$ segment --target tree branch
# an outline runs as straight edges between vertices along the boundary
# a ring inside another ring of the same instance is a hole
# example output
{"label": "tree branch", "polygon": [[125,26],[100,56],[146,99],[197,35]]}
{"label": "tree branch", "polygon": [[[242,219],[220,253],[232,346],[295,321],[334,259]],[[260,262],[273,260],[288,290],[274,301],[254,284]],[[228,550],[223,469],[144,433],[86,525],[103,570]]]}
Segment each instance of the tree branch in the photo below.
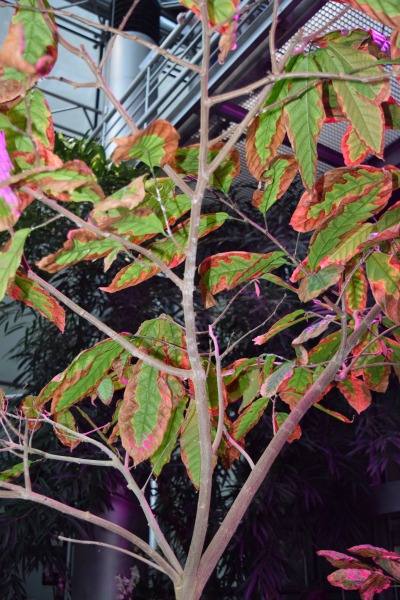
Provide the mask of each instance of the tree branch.
{"label": "tree branch", "polygon": [[254,496],[261,485],[287,440],[304,415],[332,381],[343,362],[353,348],[357,345],[380,312],[380,307],[375,305],[338,351],[315,382],[309,389],[288,416],[261,456],[232,505],[219,529],[203,555],[200,565],[197,586],[197,593],[200,597],[201,592],[249,506]]}

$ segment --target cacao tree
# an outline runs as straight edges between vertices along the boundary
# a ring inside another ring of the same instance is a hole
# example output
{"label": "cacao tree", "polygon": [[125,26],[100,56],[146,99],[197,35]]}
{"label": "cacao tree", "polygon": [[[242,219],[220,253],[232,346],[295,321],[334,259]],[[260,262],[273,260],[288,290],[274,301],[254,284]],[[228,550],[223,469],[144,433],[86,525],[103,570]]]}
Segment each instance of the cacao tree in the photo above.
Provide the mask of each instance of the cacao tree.
{"label": "cacao tree", "polygon": [[[392,196],[400,186],[400,169],[394,165],[374,166],[368,160],[371,155],[383,160],[385,129],[400,129],[400,108],[394,93],[400,60],[400,10],[393,1],[347,0],[341,3],[364,12],[393,31],[389,43],[368,30],[320,32],[314,38],[297,36],[282,55],[274,46],[279,2],[273,4],[274,19],[270,37],[271,70],[262,80],[218,96],[209,92],[210,36],[218,30],[221,63],[235,47],[235,23],[246,16],[236,0],[182,0],[182,5],[195,13],[203,26],[203,60],[197,71],[201,87],[199,144],[184,147],[179,145],[179,132],[161,117],[140,131],[108,89],[100,69],[93,68],[99,89],[105,91],[131,130],[131,135],[115,139],[114,164],[132,161],[142,164],[141,173],[120,189],[106,193],[91,169],[79,158],[64,161],[54,152],[54,125],[45,97],[35,84],[49,74],[57,59],[58,44],[76,52],[57,30],[55,13],[46,0],[19,0],[0,53],[0,230],[7,236],[0,254],[0,301],[5,297],[29,305],[64,331],[66,307],[101,332],[103,339],[82,352],[35,395],[27,395],[15,411],[1,391],[2,451],[10,454],[12,465],[0,474],[0,498],[29,500],[120,534],[136,548],[131,554],[171,578],[177,599],[198,599],[255,495],[283,447],[301,437],[301,418],[312,409],[349,424],[371,404],[373,392],[385,392],[392,369],[400,377],[399,202]],[[44,459],[115,469],[137,498],[158,544],[156,550],[137,536],[105,519],[41,493],[35,481],[36,462]],[[113,275],[99,293],[112,295],[157,277],[176,289],[182,319],[162,313],[143,321],[136,331],[117,332],[55,287],[48,276],[82,262],[102,260]],[[167,466],[173,452],[179,452],[188,477],[198,492],[192,539],[186,560],[178,560],[149,503],[145,487],[138,484],[134,468],[146,462],[155,480]],[[235,301],[251,286],[266,304],[270,285],[295,298],[302,306],[285,314],[272,309],[267,322],[246,334],[253,337],[254,355],[231,360],[232,351],[244,341],[229,330],[216,337],[228,315],[235,314]],[[31,226],[21,226],[23,212],[34,202],[71,224],[64,244],[32,265],[23,250],[34,230],[49,225],[45,217]],[[247,461],[249,474],[210,542],[205,545],[213,486],[213,472],[219,460],[227,470],[238,461]],[[304,187],[288,226],[307,241],[305,256],[286,246],[268,227],[266,215],[282,198],[298,173]],[[220,140],[209,139],[210,111],[214,106],[258,89],[260,93],[247,115]],[[325,122],[345,122],[342,150],[345,165],[317,177],[318,137]],[[261,253],[250,246],[207,255],[207,242],[217,235],[228,237],[231,224],[239,219],[275,249]],[[237,142],[246,134],[246,166],[257,188],[244,209],[233,202],[230,194],[241,168]],[[267,417],[272,423],[272,433],[256,462],[246,450],[246,436]],[[36,442],[40,428],[49,427],[66,451],[62,454],[42,450]],[[274,353],[274,336],[295,331],[284,356]],[[328,393],[335,388],[351,409],[332,410]],[[213,314],[205,331],[198,326],[208,318],[198,314],[197,294],[201,295],[204,311]],[[95,423],[87,413],[88,400],[98,406]],[[286,135],[293,152],[278,152]],[[96,458],[79,455],[88,444]],[[82,59],[91,65],[91,58],[81,50]]]}

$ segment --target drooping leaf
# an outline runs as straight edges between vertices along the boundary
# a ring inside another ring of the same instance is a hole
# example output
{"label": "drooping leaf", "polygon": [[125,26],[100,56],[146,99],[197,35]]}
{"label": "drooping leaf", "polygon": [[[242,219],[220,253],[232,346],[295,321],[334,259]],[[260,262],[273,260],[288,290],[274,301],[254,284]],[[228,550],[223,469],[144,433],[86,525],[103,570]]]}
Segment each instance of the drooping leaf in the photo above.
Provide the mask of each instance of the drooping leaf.
{"label": "drooping leaf", "polygon": [[[15,153],[20,152],[28,153],[35,150],[35,144],[41,148],[52,150],[54,146],[54,129],[51,112],[47,102],[42,92],[36,88],[28,92],[26,96],[26,100],[19,103],[5,114],[0,113],[0,126],[5,132],[7,145],[7,149],[11,157],[15,157]],[[25,169],[20,165],[21,170],[28,170],[29,166]]]}
{"label": "drooping leaf", "polygon": [[290,155],[278,155],[270,161],[268,169],[263,176],[265,187],[264,191],[257,189],[253,196],[253,205],[259,209],[261,213],[266,213],[273,204],[282,197],[289,187],[293,180],[297,172],[297,161]]}
{"label": "drooping leaf", "polygon": [[[207,5],[208,18],[210,27],[213,27],[221,23],[221,27],[217,27],[220,34],[225,32],[227,26],[225,22],[235,16],[239,2],[239,0],[208,0]],[[201,12],[198,0],[179,0],[180,3],[187,8],[192,11],[201,19]]]}
{"label": "drooping leaf", "polygon": [[183,399],[172,411],[170,419],[162,441],[157,450],[152,454],[151,459],[154,474],[157,476],[161,473],[163,466],[169,462],[176,443],[183,420],[183,414],[186,403]]}
{"label": "drooping leaf", "polygon": [[[284,104],[284,117],[286,130],[297,160],[303,182],[306,188],[311,190],[315,182],[317,163],[317,147],[318,137],[325,119],[325,113],[322,100],[322,85],[317,82],[299,94],[300,90],[309,84],[313,80],[307,79],[294,79],[289,85],[289,92],[296,96]],[[296,72],[319,72],[319,68],[311,56],[307,55],[296,63]]]}
{"label": "drooping leaf", "polygon": [[334,319],[333,317],[329,317],[321,320],[316,321],[309,326],[298,336],[292,341],[292,346],[300,345],[309,340],[318,337],[325,332],[327,328],[331,325]]}
{"label": "drooping leaf", "polygon": [[40,173],[27,175],[27,181],[34,182],[34,188],[53,195],[59,200],[67,202],[89,202],[96,204],[104,199],[104,194],[93,173],[89,167],[82,160],[73,160],[65,163],[62,168],[56,169],[49,173]]}
{"label": "drooping leaf", "polygon": [[45,257],[36,263],[39,268],[50,273],[55,273],[60,271],[65,268],[83,261],[93,261],[109,255],[114,250],[119,251],[123,250],[123,246],[118,242],[106,237],[99,236],[92,232],[85,229],[70,230],[67,239],[62,248],[55,253]]}
{"label": "drooping leaf", "polygon": [[[105,375],[111,368],[114,360],[122,355],[129,354],[118,343],[110,339],[106,339],[79,354],[65,371],[55,377],[40,393],[38,399],[42,405],[52,398],[52,413],[59,412],[68,408],[83,398],[89,396],[96,388]],[[131,338],[126,333],[124,337]]]}
{"label": "drooping leaf", "polygon": [[230,433],[235,440],[239,441],[245,438],[247,434],[259,421],[267,407],[269,402],[269,398],[262,397],[250,403],[234,422]]}
{"label": "drooping leaf", "polygon": [[370,569],[370,565],[367,564],[354,557],[345,554],[340,552],[328,550],[317,550],[317,555],[324,557],[331,564],[335,567],[341,569],[349,568],[353,568]]}
{"label": "drooping leaf", "polygon": [[371,394],[364,382],[357,378],[350,375],[336,383],[337,387],[345,397],[350,406],[359,414],[370,406],[371,402]]}
{"label": "drooping leaf", "polygon": [[[40,3],[35,0],[21,0],[12,18],[8,34],[0,53],[0,110],[7,110],[11,108],[21,100],[25,92],[35,85],[40,76],[46,75],[50,72],[57,58],[57,33],[54,22],[54,17],[50,6],[46,0]],[[39,10],[45,8],[46,14]]]}
{"label": "drooping leaf", "polygon": [[[385,169],[381,169],[367,165],[363,165],[359,167],[342,167],[334,169],[322,175],[317,182],[313,194],[307,191],[303,194],[290,222],[291,226],[297,231],[305,232],[318,228],[328,217],[336,215],[343,204],[357,201],[361,196],[374,190],[385,195],[390,192],[392,188],[389,174]],[[381,192],[379,192],[380,186],[383,186]]]}
{"label": "drooping leaf", "polygon": [[391,195],[391,178],[385,182],[366,191],[363,196],[357,199],[346,200],[341,206],[336,215],[331,219],[327,219],[315,232],[310,242],[310,246],[308,258],[310,267],[314,269],[321,264],[322,260],[335,250],[346,236],[360,225],[382,209],[387,203]]}
{"label": "drooping leaf", "polygon": [[255,345],[261,345],[265,343],[269,340],[274,336],[284,330],[308,318],[308,316],[303,309],[299,309],[287,315],[286,315],[277,321],[266,333],[259,336],[253,339]]}
{"label": "drooping leaf", "polygon": [[[260,384],[259,380],[260,374],[260,361],[257,359],[239,359],[222,371],[222,375],[224,384],[226,386],[229,402],[234,402],[243,397],[242,409],[258,395]],[[267,355],[265,363],[269,363],[269,359],[274,355]]]}
{"label": "drooping leaf", "polygon": [[343,271],[343,266],[332,265],[321,269],[314,274],[308,275],[301,280],[298,293],[299,297],[302,302],[306,302],[319,296],[322,292],[336,284],[339,280]]}
{"label": "drooping leaf", "polygon": [[124,399],[119,411],[118,422],[122,445],[136,465],[150,457],[159,447],[166,431],[172,410],[172,401],[170,389],[166,380],[166,374],[139,360],[124,392]]}
{"label": "drooping leaf", "polygon": [[[267,169],[270,162],[276,155],[279,147],[283,141],[285,134],[285,129],[283,119],[283,102],[287,95],[287,83],[284,79],[275,83],[263,107],[263,112],[252,121],[248,129],[246,143],[246,153],[247,165],[250,172],[256,179],[260,180]],[[273,105],[278,102],[279,104],[268,110],[269,106]]]}
{"label": "drooping leaf", "polygon": [[350,123],[342,139],[341,147],[346,166],[351,166],[360,164],[370,153],[370,149],[359,137]]}
{"label": "drooping leaf", "polygon": [[[174,228],[172,232],[173,238],[167,237],[150,245],[149,250],[165,264],[171,268],[180,265],[185,259],[186,255],[182,248],[187,248],[190,224],[190,220],[187,220]],[[119,291],[128,287],[136,285],[150,278],[162,270],[149,259],[144,257],[119,271],[109,286],[100,288],[105,291],[111,293]],[[218,213],[214,214],[204,215],[200,218],[199,238],[205,236],[221,226],[230,216],[226,213]]]}
{"label": "drooping leaf", "polygon": [[381,252],[373,252],[368,258],[366,262],[367,272],[367,277],[369,282],[375,299],[389,319],[396,323],[400,323],[400,262],[394,255],[390,256]]}
{"label": "drooping leaf", "polygon": [[[383,76],[380,81],[366,83],[333,79],[332,84],[336,94],[343,113],[350,122],[362,142],[378,156],[382,157],[384,138],[384,118],[380,103],[389,97],[390,88],[386,80]],[[315,60],[324,71],[350,74],[356,70],[362,69],[363,76],[377,76],[383,72],[374,57],[367,53],[344,45],[328,42],[325,48],[318,50],[315,55]]]}
{"label": "drooping leaf", "polygon": [[[77,431],[75,420],[70,410],[66,409],[58,412],[54,415],[54,419],[55,423],[60,424],[66,427],[72,431]],[[71,434],[60,428],[56,427],[55,426],[54,431],[57,437],[63,445],[69,448],[72,450],[80,444],[80,440],[75,436],[71,432]]]}
{"label": "drooping leaf", "polygon": [[11,280],[13,280],[21,261],[25,242],[31,230],[27,228],[17,231],[1,250],[0,255],[0,301],[2,301],[6,293],[7,288]]}
{"label": "drooping leaf", "polygon": [[227,252],[214,255],[203,260],[198,269],[201,278],[200,285],[200,289],[205,307],[208,308],[215,305],[214,295],[224,290],[230,290],[242,283],[258,277],[263,274],[281,266],[286,263],[285,256],[283,252],[278,251],[265,254],[259,254],[241,251]]}
{"label": "drooping leaf", "polygon": [[33,395],[27,395],[23,400],[20,406],[20,409],[26,419],[27,426],[30,431],[36,431],[40,428],[42,424],[39,418],[41,416],[42,408],[38,401],[38,397]]}
{"label": "drooping leaf", "polygon": [[118,165],[124,160],[135,158],[143,162],[151,168],[164,165],[169,161],[177,149],[179,141],[179,135],[175,128],[168,122],[161,119],[157,119],[150,124],[146,129],[140,131],[136,134],[121,138],[114,138],[113,140],[117,145],[112,157],[113,162]]}
{"label": "drooping leaf", "polygon": [[20,271],[16,271],[14,282],[8,287],[7,292],[8,296],[14,300],[18,300],[29,306],[35,308],[41,314],[52,322],[63,332],[65,325],[65,311],[57,301],[45,290],[36,282]]}
{"label": "drooping leaf", "polygon": [[295,361],[289,361],[284,363],[276,369],[274,370],[272,374],[267,377],[261,386],[260,390],[260,394],[265,397],[269,398],[277,393],[279,387],[281,383],[291,375],[295,366]]}
{"label": "drooping leaf", "polygon": [[[351,315],[355,311],[360,311],[361,313],[366,309],[367,295],[368,287],[364,269],[361,265],[355,272],[353,272],[347,282],[344,295],[345,297],[346,309]],[[347,279],[346,272],[345,274],[345,279]]]}
{"label": "drooping leaf", "polygon": [[101,380],[97,387],[96,392],[103,404],[109,405],[113,397],[114,391],[114,386],[113,381],[111,377],[107,375],[104,379]]}

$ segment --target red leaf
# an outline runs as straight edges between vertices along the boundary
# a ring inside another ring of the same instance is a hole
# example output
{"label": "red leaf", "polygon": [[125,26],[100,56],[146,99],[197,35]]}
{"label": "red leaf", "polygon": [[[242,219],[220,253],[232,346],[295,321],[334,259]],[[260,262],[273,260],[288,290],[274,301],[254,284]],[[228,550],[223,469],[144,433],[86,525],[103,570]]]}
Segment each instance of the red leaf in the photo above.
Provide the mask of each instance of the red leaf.
{"label": "red leaf", "polygon": [[347,376],[347,378],[335,384],[345,397],[352,408],[358,413],[360,413],[368,408],[371,403],[371,393],[363,381],[352,376]]}

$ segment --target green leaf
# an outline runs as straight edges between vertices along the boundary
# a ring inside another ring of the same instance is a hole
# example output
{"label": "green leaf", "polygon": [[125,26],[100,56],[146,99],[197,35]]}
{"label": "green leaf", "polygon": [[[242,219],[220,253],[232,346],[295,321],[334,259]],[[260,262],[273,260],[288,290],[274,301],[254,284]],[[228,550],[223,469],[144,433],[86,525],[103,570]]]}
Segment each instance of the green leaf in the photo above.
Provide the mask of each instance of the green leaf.
{"label": "green leaf", "polygon": [[[387,99],[389,89],[386,84],[381,81],[377,83],[370,82],[366,83],[346,81],[338,79],[333,79],[332,84],[338,98],[339,103],[346,118],[350,121],[360,140],[378,156],[382,156],[384,137],[384,121],[382,109],[377,104]],[[375,76],[383,73],[376,63],[376,59],[365,52],[340,44],[328,43],[326,48],[318,50],[315,55],[315,59],[324,71],[350,74],[362,68],[362,77]]]}
{"label": "green leaf", "polygon": [[[299,95],[300,90],[310,83],[312,79],[295,79],[290,83],[289,92],[297,96],[284,104],[284,115],[286,130],[297,160],[304,185],[309,190],[313,188],[315,182],[317,163],[317,141],[325,119],[325,113],[322,100],[322,84],[317,82]],[[310,55],[303,57],[296,65],[296,72],[319,72],[320,70]]]}
{"label": "green leaf", "polygon": [[[46,100],[42,92],[37,89],[29,90],[26,96],[26,101],[21,101],[17,105],[7,112],[7,115],[0,113],[0,129],[5,130],[8,153],[12,156],[15,151],[19,151],[29,153],[35,149],[32,138],[47,148],[52,149],[54,145],[54,130],[52,118],[50,110]],[[32,134],[24,133],[29,131],[28,122],[32,130]]]}
{"label": "green leaf", "polygon": [[368,241],[374,232],[375,226],[370,223],[366,223],[356,228],[349,234],[344,236],[344,238],[340,244],[336,247],[337,248],[321,261],[320,266],[325,267],[332,264],[341,265],[349,262],[351,258],[362,252],[363,250],[364,243]]}
{"label": "green leaf", "polygon": [[298,205],[291,219],[290,225],[297,231],[310,231],[319,227],[327,218],[339,213],[343,204],[357,201],[359,197],[374,189],[378,190],[379,186],[383,185],[382,193],[387,194],[392,188],[391,175],[384,169],[364,165],[359,167],[343,167],[331,170],[320,177],[313,193],[305,192],[302,196]]}
{"label": "green leaf", "polygon": [[[12,481],[16,479],[21,475],[23,474],[24,470],[24,464],[22,463],[17,463],[10,468],[4,471],[0,472],[0,481]],[[28,460],[28,466],[30,466],[33,462],[37,462],[38,461],[34,461]]]}
{"label": "green leaf", "polygon": [[[165,264],[171,268],[175,267],[182,263],[186,258],[186,254],[182,249],[187,248],[190,226],[190,219],[184,222],[173,229],[173,238],[167,237],[156,242],[149,246],[149,250]],[[109,286],[100,288],[104,291],[113,293],[138,284],[150,278],[162,270],[150,260],[145,257],[118,272]],[[229,214],[220,212],[215,214],[203,215],[200,220],[199,237],[200,238],[210,233],[221,226],[229,217]]]}
{"label": "green leaf", "polygon": [[278,387],[278,392],[280,397],[285,403],[289,405],[291,410],[295,407],[313,382],[312,372],[302,367],[296,367],[290,377],[284,379]]}
{"label": "green leaf", "polygon": [[[51,60],[45,73],[48,74],[57,57],[57,43],[56,38],[57,32],[49,25],[49,21],[54,23],[54,16],[52,12],[50,4],[45,0],[40,3],[36,0],[19,0],[18,4],[18,8],[12,19],[12,23],[18,23],[22,24],[25,41],[25,45],[23,53],[26,60],[32,64],[37,64],[38,60],[46,56],[50,56]],[[45,15],[37,9],[43,9],[47,10]]]}
{"label": "green leaf", "polygon": [[303,309],[299,309],[287,315],[286,315],[277,321],[266,333],[256,337],[253,340],[256,345],[261,345],[265,343],[269,340],[274,336],[284,330],[296,324],[309,318],[309,316]]}
{"label": "green leaf", "polygon": [[327,336],[316,345],[309,353],[309,365],[317,364],[329,361],[334,356],[338,349],[340,344],[341,338],[341,332],[336,332]]}
{"label": "green leaf", "polygon": [[341,207],[341,212],[331,219],[324,222],[316,232],[311,240],[308,259],[310,267],[313,269],[320,265],[324,258],[329,256],[352,230],[378,212],[386,205],[391,195],[391,181],[387,180],[386,184],[383,183],[368,190],[359,198],[351,201]]}
{"label": "green leaf", "polygon": [[64,332],[65,322],[65,311],[57,301],[45,290],[37,283],[21,272],[17,270],[13,284],[10,285],[7,291],[8,296],[14,300],[18,300],[31,307],[35,308],[39,313],[52,322],[59,328],[61,332]]}
{"label": "green leaf", "polygon": [[350,166],[359,164],[367,157],[370,152],[370,148],[364,144],[360,139],[356,132],[351,125],[349,125],[342,139],[341,146],[345,164]]}
{"label": "green leaf", "polygon": [[186,347],[186,342],[183,328],[174,322],[172,318],[166,315],[160,315],[159,317],[143,322],[135,336],[133,343],[139,348],[160,361],[173,366],[183,368],[189,368],[189,364]]}
{"label": "green leaf", "polygon": [[179,135],[175,128],[167,121],[160,119],[155,119],[146,129],[142,130],[135,134],[122,138],[114,138],[113,140],[117,145],[112,157],[112,159],[117,165],[123,160],[135,158],[143,162],[151,168],[162,166],[170,160],[178,147]]}
{"label": "green leaf", "polygon": [[[227,194],[234,178],[240,173],[240,155],[236,147],[228,153],[228,154],[221,164],[211,175],[209,182],[212,187]],[[194,145],[179,149],[175,153],[173,165],[175,169],[178,173],[184,173],[195,177],[198,175],[199,163],[199,155],[200,149],[198,145]],[[219,143],[212,146],[209,150],[207,156],[207,164],[209,164],[216,158],[223,147],[225,143]]]}
{"label": "green leaf", "polygon": [[354,272],[348,281],[345,290],[345,295],[346,309],[351,315],[355,311],[360,311],[361,313],[366,309],[367,295],[368,288],[365,273],[363,267],[361,266]]}
{"label": "green leaf", "polygon": [[125,390],[124,399],[119,411],[118,421],[122,445],[134,461],[135,466],[152,456],[161,444],[168,426],[172,410],[172,401],[171,392],[166,380],[166,374],[139,360]]}
{"label": "green leaf", "polygon": [[112,378],[110,376],[106,376],[98,385],[96,390],[97,394],[103,403],[108,405],[111,401],[114,393],[114,386]]}
{"label": "green leaf", "polygon": [[283,252],[278,251],[265,254],[260,254],[236,251],[217,254],[209,257],[202,261],[198,270],[201,277],[200,284],[200,289],[205,307],[208,308],[215,305],[214,295],[224,290],[230,290],[238,285],[247,281],[258,277],[267,272],[286,264],[285,256]]}
{"label": "green leaf", "polygon": [[[256,179],[262,179],[264,173],[268,167],[269,163],[276,155],[278,149],[283,141],[285,134],[285,129],[283,121],[283,102],[287,96],[288,84],[286,80],[281,80],[274,84],[268,97],[263,106],[263,112],[252,121],[248,129],[246,144],[246,153],[247,165],[250,172]],[[277,102],[280,104],[270,109],[267,108]]]}
{"label": "green leaf", "polygon": [[103,200],[104,196],[102,189],[97,183],[96,177],[88,166],[82,160],[73,160],[65,163],[62,168],[56,169],[48,173],[40,173],[27,176],[27,181],[34,181],[40,190],[53,195],[60,200],[68,202],[90,202],[95,204]]}
{"label": "green leaf", "polygon": [[60,271],[65,268],[83,261],[93,261],[108,256],[113,250],[120,251],[125,250],[120,243],[108,238],[97,235],[85,229],[71,230],[68,234],[68,240],[64,243],[63,247],[55,253],[47,256],[37,262],[37,267],[50,273],[55,273]]}
{"label": "green leaf", "polygon": [[232,437],[238,441],[242,440],[253,427],[258,423],[269,403],[269,398],[261,397],[250,404],[239,416],[234,422],[230,434],[231,432]]}
{"label": "green leaf", "polygon": [[159,476],[162,470],[163,466],[169,462],[176,443],[183,420],[183,413],[185,409],[186,399],[185,399],[179,403],[177,407],[172,410],[171,416],[161,444],[151,457],[151,462],[155,476]]}
{"label": "green leaf", "polygon": [[[54,414],[54,419],[55,423],[61,424],[71,430],[72,432],[77,431],[75,420],[72,414],[67,408],[61,411]],[[80,440],[75,436],[59,428],[55,427],[54,431],[57,437],[64,446],[66,446],[72,450],[80,444]]]}
{"label": "green leaf", "polygon": [[306,302],[319,296],[324,291],[338,282],[343,271],[343,267],[341,266],[332,265],[321,269],[317,273],[308,275],[301,280],[298,294],[301,301]]}
{"label": "green leaf", "polygon": [[390,256],[381,252],[373,252],[366,261],[367,275],[375,300],[389,319],[396,323],[400,323],[400,261],[394,256]]}
{"label": "green leaf", "polygon": [[181,457],[190,478],[196,489],[199,489],[200,483],[201,464],[199,431],[196,407],[194,400],[191,400],[188,406],[182,427],[181,428],[181,436],[180,440],[181,448]]}
{"label": "green leaf", "polygon": [[266,213],[273,204],[284,195],[292,182],[297,172],[297,164],[294,158],[289,155],[279,155],[270,161],[268,170],[264,173],[263,178],[265,182],[265,187],[264,191],[256,190],[253,196],[253,205],[257,207],[261,213]]}
{"label": "green leaf", "polygon": [[[122,348],[120,344],[110,339],[107,339],[84,351],[79,354],[65,371],[55,377],[39,394],[39,401],[43,404],[52,399],[52,405],[51,409],[52,413],[63,411],[91,394],[96,388],[107,372],[111,369],[113,361],[122,355],[126,355],[129,353]],[[131,337],[127,334],[123,334],[128,340]]]}
{"label": "green leaf", "polygon": [[25,242],[31,230],[27,228],[17,231],[2,249],[0,253],[0,301],[2,301],[5,295],[9,282],[13,279],[21,261]]}
{"label": "green leaf", "polygon": [[270,398],[271,396],[276,394],[281,383],[291,374],[293,370],[295,365],[295,361],[288,361],[283,364],[273,371],[273,373],[266,378],[260,389],[260,393],[262,396]]}
{"label": "green leaf", "polygon": [[396,29],[400,29],[400,19],[399,8],[397,0],[344,0],[337,0],[364,12],[373,19],[389,27]]}

